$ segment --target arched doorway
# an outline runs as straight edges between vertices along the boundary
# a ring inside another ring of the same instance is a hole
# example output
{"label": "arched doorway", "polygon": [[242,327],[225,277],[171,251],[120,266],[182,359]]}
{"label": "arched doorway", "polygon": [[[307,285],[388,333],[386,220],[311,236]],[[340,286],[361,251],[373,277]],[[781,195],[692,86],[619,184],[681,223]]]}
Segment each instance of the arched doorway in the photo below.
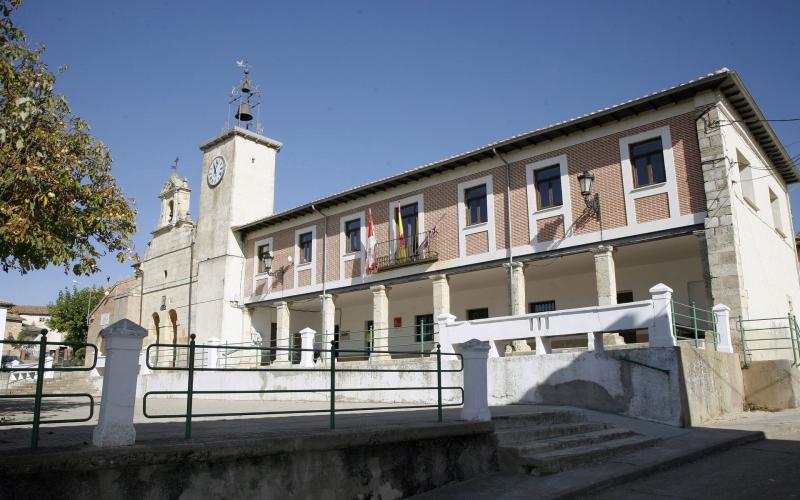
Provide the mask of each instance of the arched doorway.
{"label": "arched doorway", "polygon": [[[168,313],[171,329],[172,337],[171,341],[174,346],[178,344],[178,336],[177,329],[178,323],[177,318],[177,314],[175,310],[171,309]],[[172,352],[172,366],[175,367],[176,365],[176,353],[177,349],[173,346]]]}

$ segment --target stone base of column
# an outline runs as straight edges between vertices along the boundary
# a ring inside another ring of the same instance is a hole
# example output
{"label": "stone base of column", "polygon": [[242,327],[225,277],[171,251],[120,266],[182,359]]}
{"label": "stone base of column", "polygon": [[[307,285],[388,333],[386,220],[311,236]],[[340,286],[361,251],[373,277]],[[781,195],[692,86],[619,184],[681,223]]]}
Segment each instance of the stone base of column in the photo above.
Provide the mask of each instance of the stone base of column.
{"label": "stone base of column", "polygon": [[530,346],[526,340],[513,340],[512,343],[512,347],[514,352],[531,352],[532,350]]}
{"label": "stone base of column", "polygon": [[610,346],[625,345],[625,341],[623,337],[617,333],[604,333],[603,336],[603,346]]}

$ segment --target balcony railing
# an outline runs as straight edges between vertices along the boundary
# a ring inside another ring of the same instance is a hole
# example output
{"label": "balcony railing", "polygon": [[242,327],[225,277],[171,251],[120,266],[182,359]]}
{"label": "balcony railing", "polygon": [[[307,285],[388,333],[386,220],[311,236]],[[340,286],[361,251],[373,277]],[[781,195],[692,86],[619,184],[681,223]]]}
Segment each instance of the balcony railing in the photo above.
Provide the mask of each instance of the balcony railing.
{"label": "balcony railing", "polygon": [[389,240],[377,243],[375,249],[376,258],[374,267],[368,271],[374,273],[400,267],[414,265],[438,260],[438,254],[434,245],[436,231],[432,230],[399,239]]}

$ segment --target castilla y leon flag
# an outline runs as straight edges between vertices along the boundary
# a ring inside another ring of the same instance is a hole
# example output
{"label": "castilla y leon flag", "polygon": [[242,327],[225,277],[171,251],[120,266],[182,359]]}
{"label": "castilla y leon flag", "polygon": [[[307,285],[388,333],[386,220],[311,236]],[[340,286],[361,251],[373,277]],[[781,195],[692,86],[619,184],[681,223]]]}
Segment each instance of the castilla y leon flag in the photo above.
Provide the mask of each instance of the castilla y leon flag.
{"label": "castilla y leon flag", "polygon": [[368,272],[377,272],[376,245],[376,240],[374,232],[374,223],[372,209],[369,209],[368,224],[367,253],[366,258],[366,266]]}

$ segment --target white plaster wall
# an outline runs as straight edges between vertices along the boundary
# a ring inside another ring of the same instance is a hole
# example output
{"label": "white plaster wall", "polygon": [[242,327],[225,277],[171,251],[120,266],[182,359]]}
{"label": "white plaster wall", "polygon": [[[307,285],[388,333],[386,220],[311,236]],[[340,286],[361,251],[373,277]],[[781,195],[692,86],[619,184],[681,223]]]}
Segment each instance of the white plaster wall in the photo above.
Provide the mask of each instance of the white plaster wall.
{"label": "white plaster wall", "polygon": [[660,282],[673,289],[673,298],[680,302],[686,303],[690,302],[688,283],[703,280],[702,263],[698,254],[697,258],[661,261],[653,264],[629,266],[620,265],[616,267],[617,291],[633,291],[634,300],[643,300],[651,298],[649,289]]}

